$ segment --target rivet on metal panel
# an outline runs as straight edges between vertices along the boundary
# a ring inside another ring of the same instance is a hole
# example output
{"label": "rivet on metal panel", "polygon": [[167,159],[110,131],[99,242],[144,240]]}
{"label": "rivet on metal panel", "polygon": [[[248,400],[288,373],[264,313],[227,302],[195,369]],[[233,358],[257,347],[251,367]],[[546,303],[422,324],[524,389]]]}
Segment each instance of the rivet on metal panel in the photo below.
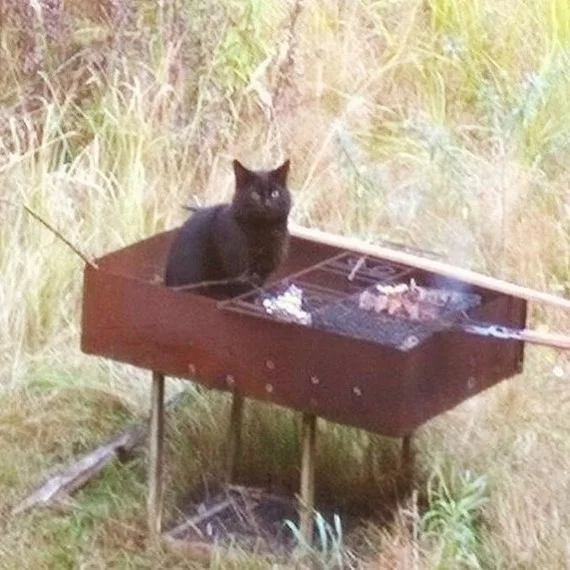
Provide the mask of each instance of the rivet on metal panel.
{"label": "rivet on metal panel", "polygon": [[358,397],[362,396],[362,392],[360,388],[357,386],[356,385],[353,389],[353,393]]}
{"label": "rivet on metal panel", "polygon": [[195,375],[197,370],[195,365],[190,363],[189,365],[188,363],[188,370],[189,374],[194,375]]}
{"label": "rivet on metal panel", "polygon": [[476,378],[473,376],[469,376],[467,382],[468,388],[469,390],[473,390],[475,387],[476,382]]}
{"label": "rivet on metal panel", "polygon": [[419,340],[417,336],[413,335],[410,335],[406,337],[406,339],[397,347],[401,350],[406,351],[410,350],[414,348],[419,344]]}
{"label": "rivet on metal panel", "polygon": [[320,383],[320,379],[316,376],[311,376],[311,383],[316,386],[317,385]]}
{"label": "rivet on metal panel", "polygon": [[266,392],[271,393],[273,392],[273,386],[269,383],[265,385]]}
{"label": "rivet on metal panel", "polygon": [[276,369],[275,368],[275,363],[271,360],[267,359],[265,364],[266,364],[267,369],[272,370]]}
{"label": "rivet on metal panel", "polygon": [[229,374],[226,377],[226,382],[229,387],[233,387],[235,384],[235,378],[233,375]]}

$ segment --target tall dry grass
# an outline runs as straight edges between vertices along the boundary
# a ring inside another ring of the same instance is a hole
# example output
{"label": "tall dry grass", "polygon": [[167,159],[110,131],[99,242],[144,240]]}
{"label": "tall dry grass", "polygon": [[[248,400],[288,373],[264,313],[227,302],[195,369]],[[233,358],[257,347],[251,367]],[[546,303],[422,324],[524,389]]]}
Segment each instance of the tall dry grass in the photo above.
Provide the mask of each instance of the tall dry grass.
{"label": "tall dry grass", "polygon": [[[0,179],[2,191],[0,206],[0,557],[2,568],[189,568],[192,564],[145,542],[143,462],[112,468],[83,491],[69,513],[32,513],[11,521],[9,509],[42,474],[146,411],[148,379],[141,371],[81,355],[78,345],[82,263],[18,206],[27,202],[92,257],[180,223],[185,214],[180,204],[224,200],[231,192],[230,158],[237,157],[253,167],[273,165],[285,154],[292,159],[295,221],[377,241],[398,241],[437,251],[454,262],[551,291],[567,294],[570,259],[568,189],[570,8],[566,0],[477,0],[425,0],[241,2],[76,2],[4,0],[0,5]],[[563,353],[528,349],[526,373],[431,422],[419,432],[419,499],[402,503],[392,524],[362,529],[351,565],[373,568],[566,568],[570,557],[570,440],[568,362]],[[396,444],[335,426],[325,426],[318,481],[324,492],[366,502],[383,497],[395,462]],[[169,514],[174,516],[176,499],[200,480],[201,473],[219,473],[224,429],[217,420],[227,404],[222,397],[198,393],[169,430]],[[247,423],[249,458],[241,468],[250,480],[294,489],[298,451],[294,418],[257,407]],[[569,321],[560,311],[532,310],[532,325],[564,329]],[[235,552],[214,561],[212,567],[267,567],[263,561]],[[431,503],[427,494],[431,472],[438,474]],[[486,479],[473,491],[467,472]],[[346,474],[347,456],[356,467]]]}

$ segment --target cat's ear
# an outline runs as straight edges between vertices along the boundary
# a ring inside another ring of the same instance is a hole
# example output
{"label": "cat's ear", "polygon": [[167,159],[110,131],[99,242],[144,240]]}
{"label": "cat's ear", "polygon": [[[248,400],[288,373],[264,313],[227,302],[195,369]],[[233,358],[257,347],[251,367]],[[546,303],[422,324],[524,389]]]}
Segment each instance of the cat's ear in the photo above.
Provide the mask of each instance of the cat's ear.
{"label": "cat's ear", "polygon": [[252,175],[251,171],[246,168],[237,160],[233,160],[233,166],[236,182],[236,188],[241,188],[247,185],[251,179]]}
{"label": "cat's ear", "polygon": [[283,164],[271,172],[272,179],[276,181],[279,185],[285,187],[286,185],[290,164],[290,160],[286,160]]}

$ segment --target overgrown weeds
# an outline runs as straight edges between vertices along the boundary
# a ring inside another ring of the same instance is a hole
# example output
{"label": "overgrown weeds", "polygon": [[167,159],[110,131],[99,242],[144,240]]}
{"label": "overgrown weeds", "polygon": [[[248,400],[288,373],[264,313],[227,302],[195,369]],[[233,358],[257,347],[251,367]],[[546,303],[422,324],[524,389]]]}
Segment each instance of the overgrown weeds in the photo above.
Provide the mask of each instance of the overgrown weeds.
{"label": "overgrown weeds", "polygon": [[[296,222],[372,239],[398,241],[436,251],[457,263],[561,294],[570,289],[570,211],[567,205],[570,118],[568,60],[570,10],[565,0],[467,2],[462,0],[318,2],[138,2],[3,1],[0,6],[0,179],[3,198],[17,205],[25,200],[91,257],[180,223],[187,202],[214,203],[231,193],[230,158],[237,157],[253,167],[273,166],[284,154],[291,158]],[[144,464],[112,468],[82,492],[70,513],[36,513],[11,521],[8,510],[45,471],[96,442],[122,422],[145,414],[148,379],[143,371],[81,355],[78,346],[82,262],[19,208],[0,201],[0,456],[4,467],[0,476],[0,553],[4,567],[185,568],[193,564],[146,542],[144,515]],[[529,349],[525,375],[476,398],[424,427],[418,435],[420,503],[404,502],[389,524],[373,525],[364,558],[354,565],[399,568],[479,564],[482,568],[564,568],[570,556],[568,381],[568,363],[564,355]],[[326,426],[318,471],[320,489],[366,503],[391,494],[395,453],[394,444],[345,428]],[[182,490],[219,471],[225,429],[218,420],[226,405],[222,397],[200,394],[172,429],[168,503],[170,516]],[[245,443],[249,453],[241,471],[246,481],[276,482],[293,491],[297,475],[297,433],[293,417],[255,409]],[[561,312],[532,310],[532,326],[565,329],[569,319]],[[221,550],[211,567],[263,567],[263,562],[239,552],[230,564]],[[456,473],[429,474],[439,462],[457,465]]]}

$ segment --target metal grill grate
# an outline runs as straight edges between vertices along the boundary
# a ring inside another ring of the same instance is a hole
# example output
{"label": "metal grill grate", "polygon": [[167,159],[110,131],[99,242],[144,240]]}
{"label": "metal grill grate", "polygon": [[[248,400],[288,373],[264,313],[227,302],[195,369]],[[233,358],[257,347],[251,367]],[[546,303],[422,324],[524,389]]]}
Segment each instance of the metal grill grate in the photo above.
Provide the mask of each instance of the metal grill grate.
{"label": "metal grill grate", "polygon": [[274,299],[295,284],[302,292],[302,310],[311,316],[311,326],[326,331],[405,350],[413,348],[436,332],[449,327],[457,316],[481,303],[480,296],[467,293],[454,296],[454,302],[443,309],[438,321],[422,322],[369,312],[358,308],[358,298],[362,292],[378,284],[384,285],[402,283],[409,283],[410,279],[417,276],[417,270],[392,262],[367,256],[362,256],[349,252],[344,252],[265,287],[220,303],[223,309],[272,320],[284,320],[283,316],[268,313],[264,305],[265,300]]}

